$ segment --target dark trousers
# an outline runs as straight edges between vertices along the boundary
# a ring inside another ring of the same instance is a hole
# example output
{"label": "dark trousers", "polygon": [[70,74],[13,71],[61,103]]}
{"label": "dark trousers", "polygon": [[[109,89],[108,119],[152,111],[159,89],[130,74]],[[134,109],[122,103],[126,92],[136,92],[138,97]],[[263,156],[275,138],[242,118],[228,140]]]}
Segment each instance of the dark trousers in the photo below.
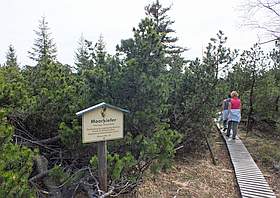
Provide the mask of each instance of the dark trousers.
{"label": "dark trousers", "polygon": [[229,121],[228,124],[227,132],[227,136],[230,136],[230,132],[232,128],[233,133],[232,138],[235,139],[237,134],[238,121],[237,123],[237,121]]}
{"label": "dark trousers", "polygon": [[228,120],[223,120],[223,128],[226,129],[227,129],[227,126]]}

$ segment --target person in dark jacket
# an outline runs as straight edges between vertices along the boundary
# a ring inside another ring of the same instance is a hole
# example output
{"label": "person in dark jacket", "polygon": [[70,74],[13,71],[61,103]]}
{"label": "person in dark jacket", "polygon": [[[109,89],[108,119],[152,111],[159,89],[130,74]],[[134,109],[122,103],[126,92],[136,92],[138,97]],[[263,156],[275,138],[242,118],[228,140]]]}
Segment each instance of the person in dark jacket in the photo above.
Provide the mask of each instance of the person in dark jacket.
{"label": "person in dark jacket", "polygon": [[228,122],[228,112],[229,114],[228,109],[231,97],[229,94],[227,98],[223,100],[222,107],[222,111],[223,127],[223,131],[226,131],[227,130]]}

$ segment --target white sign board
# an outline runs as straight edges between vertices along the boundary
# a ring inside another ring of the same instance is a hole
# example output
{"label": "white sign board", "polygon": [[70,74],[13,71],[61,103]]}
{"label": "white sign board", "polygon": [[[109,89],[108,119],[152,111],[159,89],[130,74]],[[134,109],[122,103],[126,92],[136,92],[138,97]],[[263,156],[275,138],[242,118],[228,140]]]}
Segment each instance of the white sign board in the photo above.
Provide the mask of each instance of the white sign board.
{"label": "white sign board", "polygon": [[107,107],[105,108],[101,107],[88,112],[84,113],[82,117],[82,139],[83,143],[96,142],[110,140],[118,139],[123,138],[123,116],[124,118],[123,112],[122,112],[118,110]]}

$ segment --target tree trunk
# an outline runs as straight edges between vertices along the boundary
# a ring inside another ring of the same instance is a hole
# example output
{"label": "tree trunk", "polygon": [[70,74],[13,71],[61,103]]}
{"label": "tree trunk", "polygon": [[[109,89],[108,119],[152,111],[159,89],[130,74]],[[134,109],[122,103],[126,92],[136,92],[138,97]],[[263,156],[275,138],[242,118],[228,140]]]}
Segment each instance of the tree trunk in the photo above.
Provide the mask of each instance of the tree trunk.
{"label": "tree trunk", "polygon": [[275,111],[278,112],[279,112],[279,102],[280,96],[277,96],[276,100],[275,101]]}
{"label": "tree trunk", "polygon": [[254,90],[255,82],[256,78],[255,80],[255,75],[253,72],[253,77],[250,91],[249,102],[249,109],[247,121],[246,136],[248,135],[248,132],[252,130],[252,121],[251,117],[253,112],[253,98]]}
{"label": "tree trunk", "polygon": [[48,161],[44,156],[40,155],[39,155],[35,157],[35,161],[37,168],[38,173],[39,171],[39,176],[36,177],[41,178],[43,178],[43,182],[50,192],[49,198],[58,198],[62,197],[62,195],[60,189],[56,187],[55,183],[47,176],[48,171],[49,173],[48,166]]}
{"label": "tree trunk", "polygon": [[212,146],[211,146],[205,133],[204,131],[203,135],[204,133],[204,136],[208,149],[209,150],[212,161],[215,166],[217,165],[217,162],[213,151]]}

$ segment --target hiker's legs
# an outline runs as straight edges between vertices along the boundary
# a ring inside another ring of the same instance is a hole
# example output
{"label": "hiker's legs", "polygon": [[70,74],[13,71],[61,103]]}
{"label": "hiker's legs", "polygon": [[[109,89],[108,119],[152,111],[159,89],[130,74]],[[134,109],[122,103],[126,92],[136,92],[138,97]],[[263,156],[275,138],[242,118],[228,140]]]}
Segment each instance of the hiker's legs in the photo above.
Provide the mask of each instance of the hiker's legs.
{"label": "hiker's legs", "polygon": [[232,121],[228,121],[228,125],[226,137],[227,135],[229,137],[230,136],[230,132],[232,127]]}
{"label": "hiker's legs", "polygon": [[232,121],[231,127],[232,125],[233,134],[232,138],[235,139],[237,134],[238,122],[234,121]]}
{"label": "hiker's legs", "polygon": [[227,124],[228,120],[223,120],[223,129],[226,130],[227,128]]}
{"label": "hiker's legs", "polygon": [[223,113],[222,117],[223,115],[223,128],[225,131],[227,127],[228,117],[228,110],[224,110]]}

